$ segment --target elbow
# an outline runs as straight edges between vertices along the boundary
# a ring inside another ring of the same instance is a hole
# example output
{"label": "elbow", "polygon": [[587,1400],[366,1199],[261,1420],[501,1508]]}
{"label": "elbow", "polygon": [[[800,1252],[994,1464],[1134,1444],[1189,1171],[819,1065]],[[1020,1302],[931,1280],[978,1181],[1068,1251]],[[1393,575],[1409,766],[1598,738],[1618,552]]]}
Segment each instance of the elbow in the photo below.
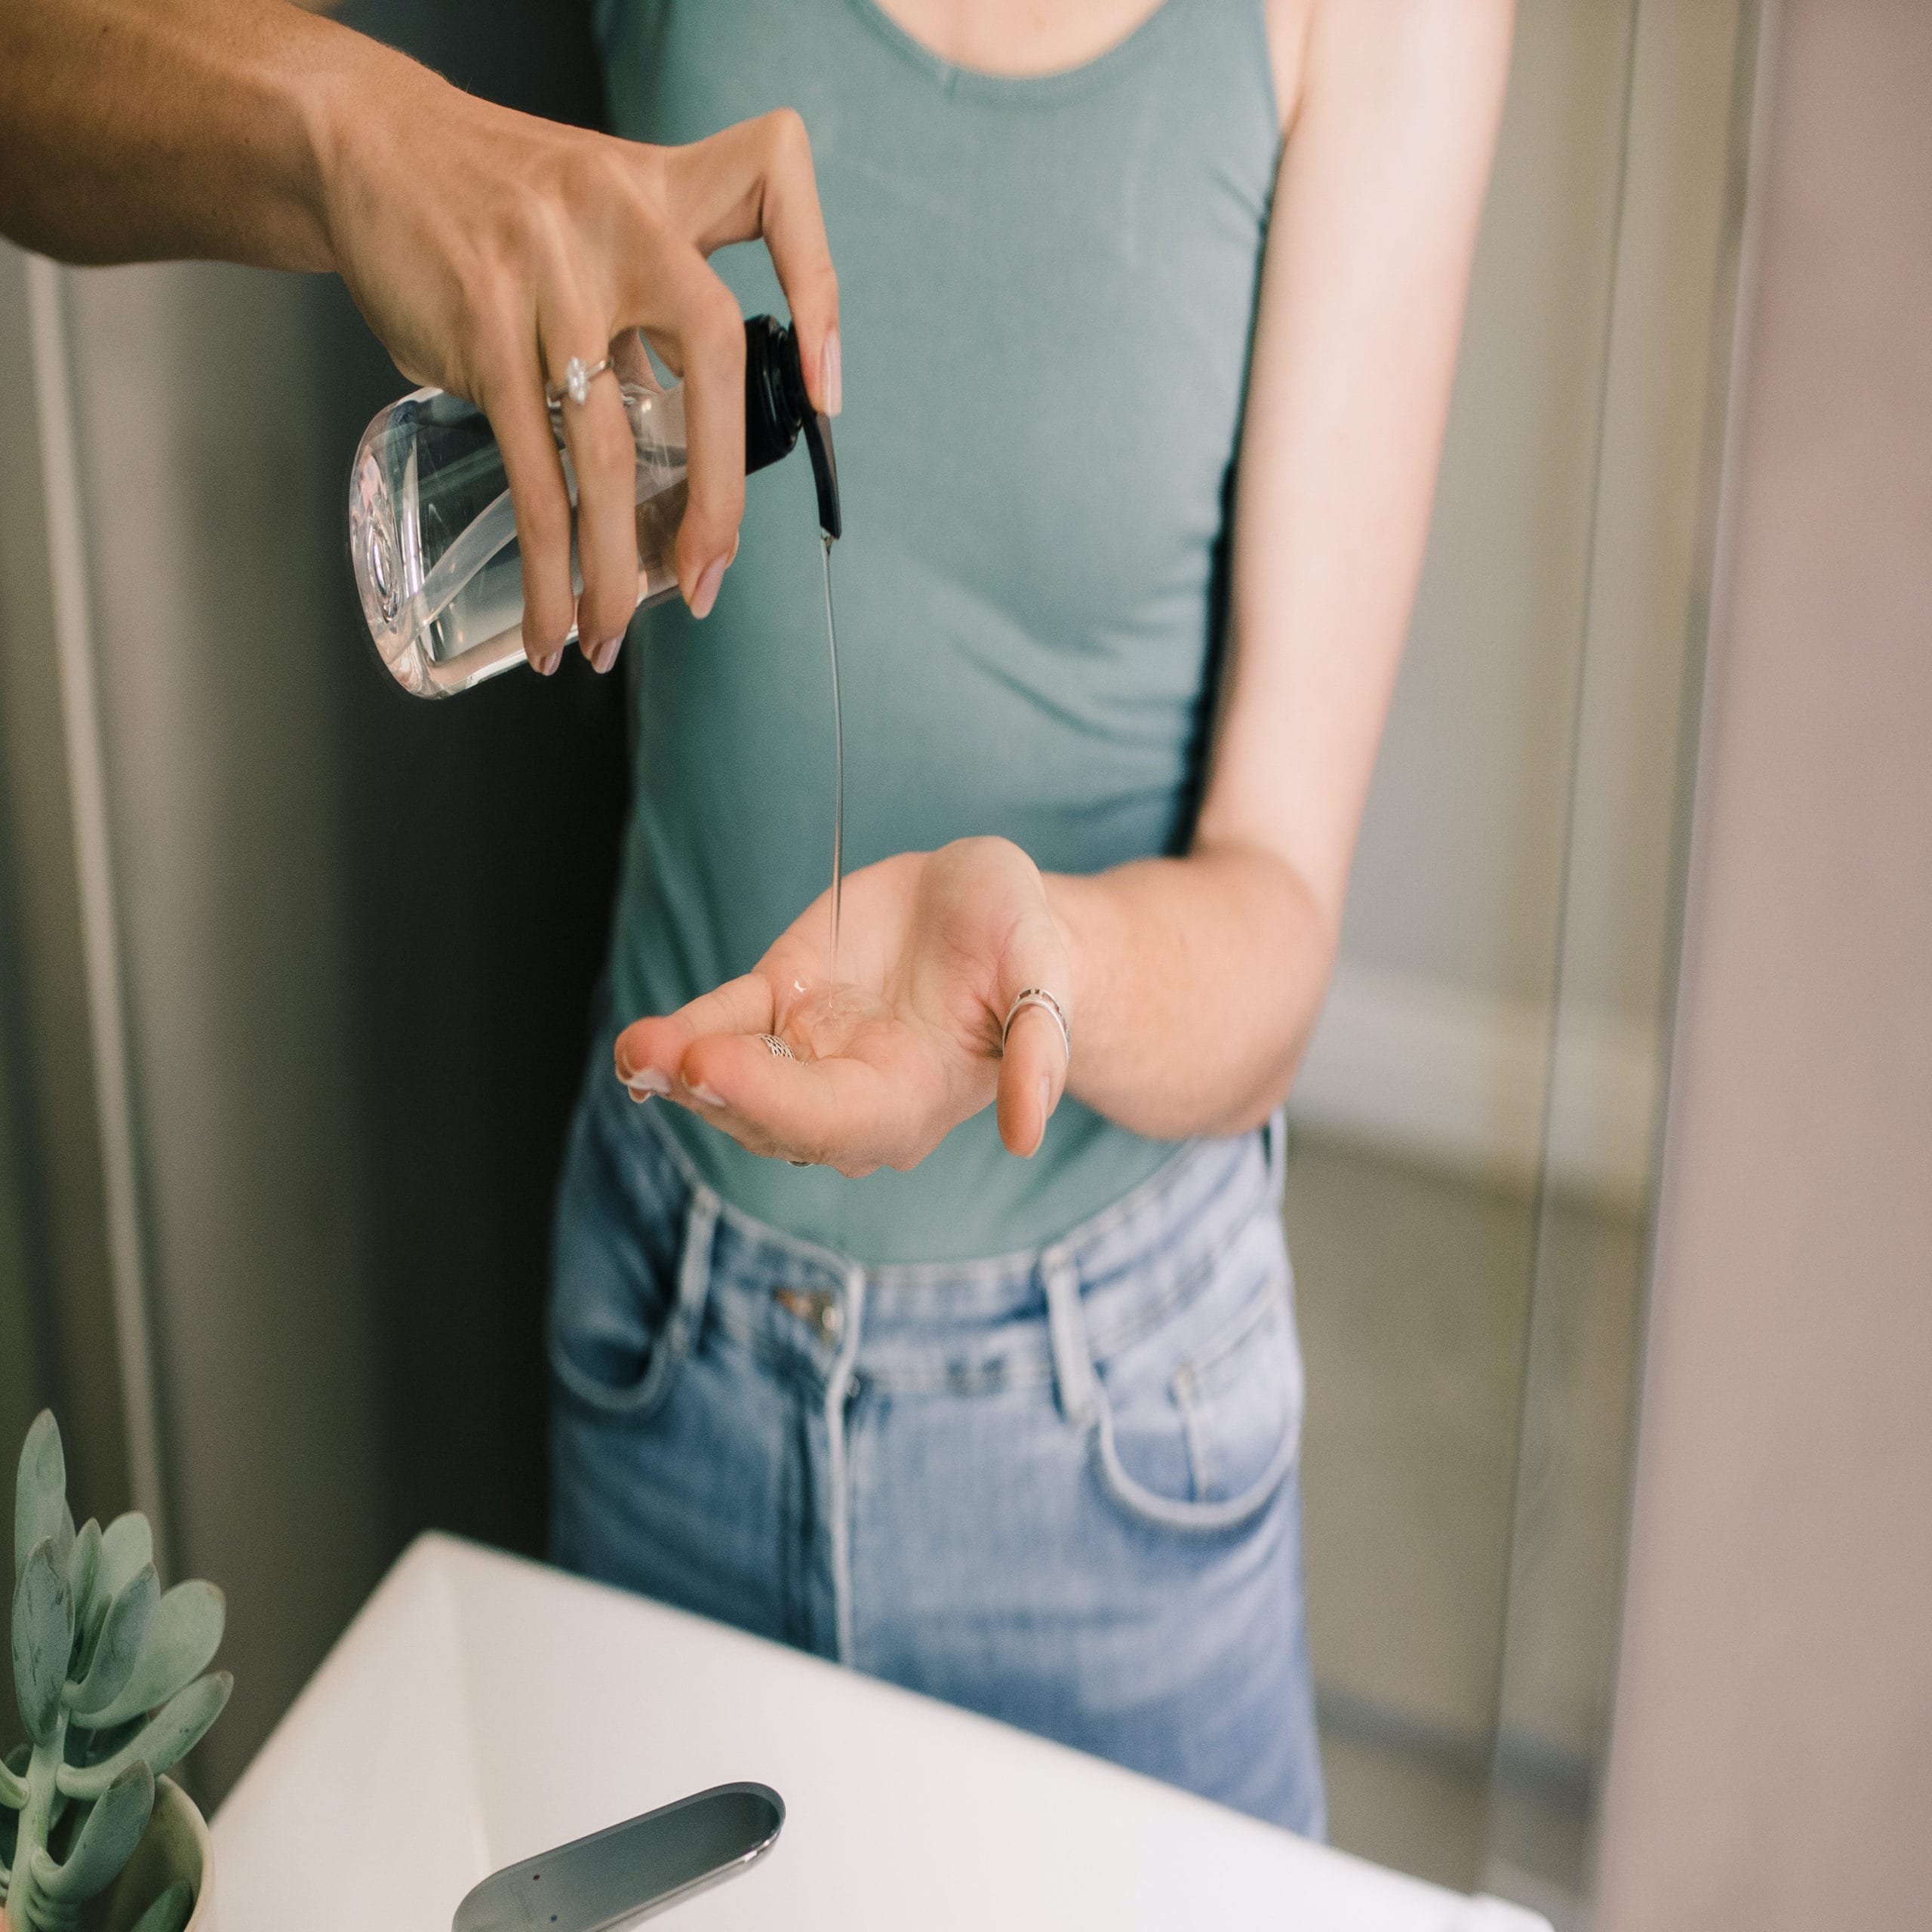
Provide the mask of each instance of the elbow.
{"label": "elbow", "polygon": [[1279,1012],[1282,1032],[1278,1044],[1253,1054],[1243,1075],[1209,1122],[1196,1124],[1192,1131],[1213,1137],[1232,1137],[1259,1131],[1285,1106],[1306,1055],[1326,984],[1325,971],[1311,986],[1285,989]]}
{"label": "elbow", "polygon": [[1254,1078],[1205,1131],[1215,1137],[1230,1137],[1254,1132],[1266,1126],[1286,1104],[1301,1062],[1305,1041],[1290,1054],[1281,1055],[1264,1067],[1257,1069]]}

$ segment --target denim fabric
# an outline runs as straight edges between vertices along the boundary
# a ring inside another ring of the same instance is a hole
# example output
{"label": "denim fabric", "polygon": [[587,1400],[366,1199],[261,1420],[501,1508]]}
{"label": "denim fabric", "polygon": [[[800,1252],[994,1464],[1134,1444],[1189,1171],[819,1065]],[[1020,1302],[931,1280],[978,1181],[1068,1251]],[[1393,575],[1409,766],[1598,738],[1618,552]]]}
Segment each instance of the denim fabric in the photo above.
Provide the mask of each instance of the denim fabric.
{"label": "denim fabric", "polygon": [[646,1107],[634,1107],[608,1074],[608,1056],[594,1061],[561,1181],[551,1321],[553,1554],[565,1566],[789,1643],[1094,1752],[1313,1836],[1325,1822],[1304,1622],[1297,1460],[1303,1395],[1289,1268],[1263,1137],[1192,1143],[1127,1199],[1044,1251],[982,1262],[864,1268],[721,1204]]}

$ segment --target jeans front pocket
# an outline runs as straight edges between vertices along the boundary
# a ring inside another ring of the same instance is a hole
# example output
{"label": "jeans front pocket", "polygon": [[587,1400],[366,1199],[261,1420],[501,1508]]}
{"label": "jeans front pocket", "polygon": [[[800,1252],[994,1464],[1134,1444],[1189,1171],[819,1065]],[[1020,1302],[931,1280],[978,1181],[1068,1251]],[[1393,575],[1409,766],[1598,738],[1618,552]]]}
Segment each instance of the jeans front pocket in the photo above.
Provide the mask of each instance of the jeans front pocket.
{"label": "jeans front pocket", "polygon": [[548,1341],[551,1370],[559,1388],[578,1402],[604,1417],[641,1422],[660,1407],[702,1321],[718,1203],[709,1189],[690,1188],[648,1133],[638,1134],[599,1096],[583,1103],[574,1125],[558,1200]]}
{"label": "jeans front pocket", "polygon": [[1094,1378],[1095,1454],[1101,1479],[1117,1503],[1146,1522],[1170,1529],[1208,1532],[1232,1529],[1259,1515],[1280,1491],[1298,1458],[1303,1403],[1303,1367],[1294,1324],[1291,1281],[1285,1250],[1271,1205],[1238,1236],[1215,1265],[1220,1278],[1137,1347],[1137,1373],[1112,1376],[1104,1366]]}
{"label": "jeans front pocket", "polygon": [[1186,1443],[1194,1495],[1204,1501],[1227,1502],[1261,1484],[1272,1491],[1297,1454],[1303,1401],[1303,1371],[1286,1277],[1272,1280],[1229,1332],[1180,1364],[1171,1379],[1171,1389]]}

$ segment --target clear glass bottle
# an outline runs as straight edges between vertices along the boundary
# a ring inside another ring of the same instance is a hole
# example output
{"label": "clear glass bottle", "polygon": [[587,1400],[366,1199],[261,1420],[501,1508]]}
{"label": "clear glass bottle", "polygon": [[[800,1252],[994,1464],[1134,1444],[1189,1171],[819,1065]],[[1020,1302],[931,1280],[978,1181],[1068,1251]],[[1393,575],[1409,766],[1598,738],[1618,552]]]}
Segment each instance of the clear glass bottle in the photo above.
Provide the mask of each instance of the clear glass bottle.
{"label": "clear glass bottle", "polygon": [[[380,411],[362,437],[351,474],[349,510],[350,558],[365,616],[380,659],[401,688],[420,697],[450,696],[521,663],[522,573],[503,463],[488,421],[476,408],[437,389],[422,389]],[[795,340],[789,328],[762,315],[746,321],[746,446],[748,473],[780,460],[804,435],[814,467],[821,528],[828,538],[838,536],[841,521],[830,425],[814,411],[806,395]],[[639,607],[675,594],[673,548],[686,502],[686,447],[682,386],[658,391],[626,380],[620,386],[635,445]],[[574,509],[577,488],[568,455],[562,465]],[[561,405],[552,406],[552,426],[562,449]],[[573,585],[580,589],[573,539]]]}

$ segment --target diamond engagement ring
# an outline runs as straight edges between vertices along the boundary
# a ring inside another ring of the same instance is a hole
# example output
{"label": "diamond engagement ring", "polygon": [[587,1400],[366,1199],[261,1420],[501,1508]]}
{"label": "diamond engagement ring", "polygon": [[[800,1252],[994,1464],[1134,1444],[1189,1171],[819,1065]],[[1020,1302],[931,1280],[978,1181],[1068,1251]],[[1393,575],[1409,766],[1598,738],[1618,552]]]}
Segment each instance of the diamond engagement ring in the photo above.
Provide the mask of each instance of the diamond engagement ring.
{"label": "diamond engagement ring", "polygon": [[764,1032],[758,1035],[773,1057],[793,1060],[796,1057],[783,1039],[773,1033]]}
{"label": "diamond engagement ring", "polygon": [[554,408],[566,397],[580,408],[586,403],[589,383],[598,376],[614,371],[614,360],[608,355],[594,364],[586,365],[581,358],[573,355],[567,362],[562,381],[546,384],[545,393],[546,401]]}
{"label": "diamond engagement ring", "polygon": [[1059,1028],[1066,1061],[1070,1065],[1071,1051],[1070,1027],[1064,1010],[1054,995],[1041,988],[1031,987],[1022,990],[1012,1001],[1002,1025],[1001,1051],[1004,1054],[1011,1027],[1020,1013],[1028,1007],[1039,1007],[1050,1014]]}

